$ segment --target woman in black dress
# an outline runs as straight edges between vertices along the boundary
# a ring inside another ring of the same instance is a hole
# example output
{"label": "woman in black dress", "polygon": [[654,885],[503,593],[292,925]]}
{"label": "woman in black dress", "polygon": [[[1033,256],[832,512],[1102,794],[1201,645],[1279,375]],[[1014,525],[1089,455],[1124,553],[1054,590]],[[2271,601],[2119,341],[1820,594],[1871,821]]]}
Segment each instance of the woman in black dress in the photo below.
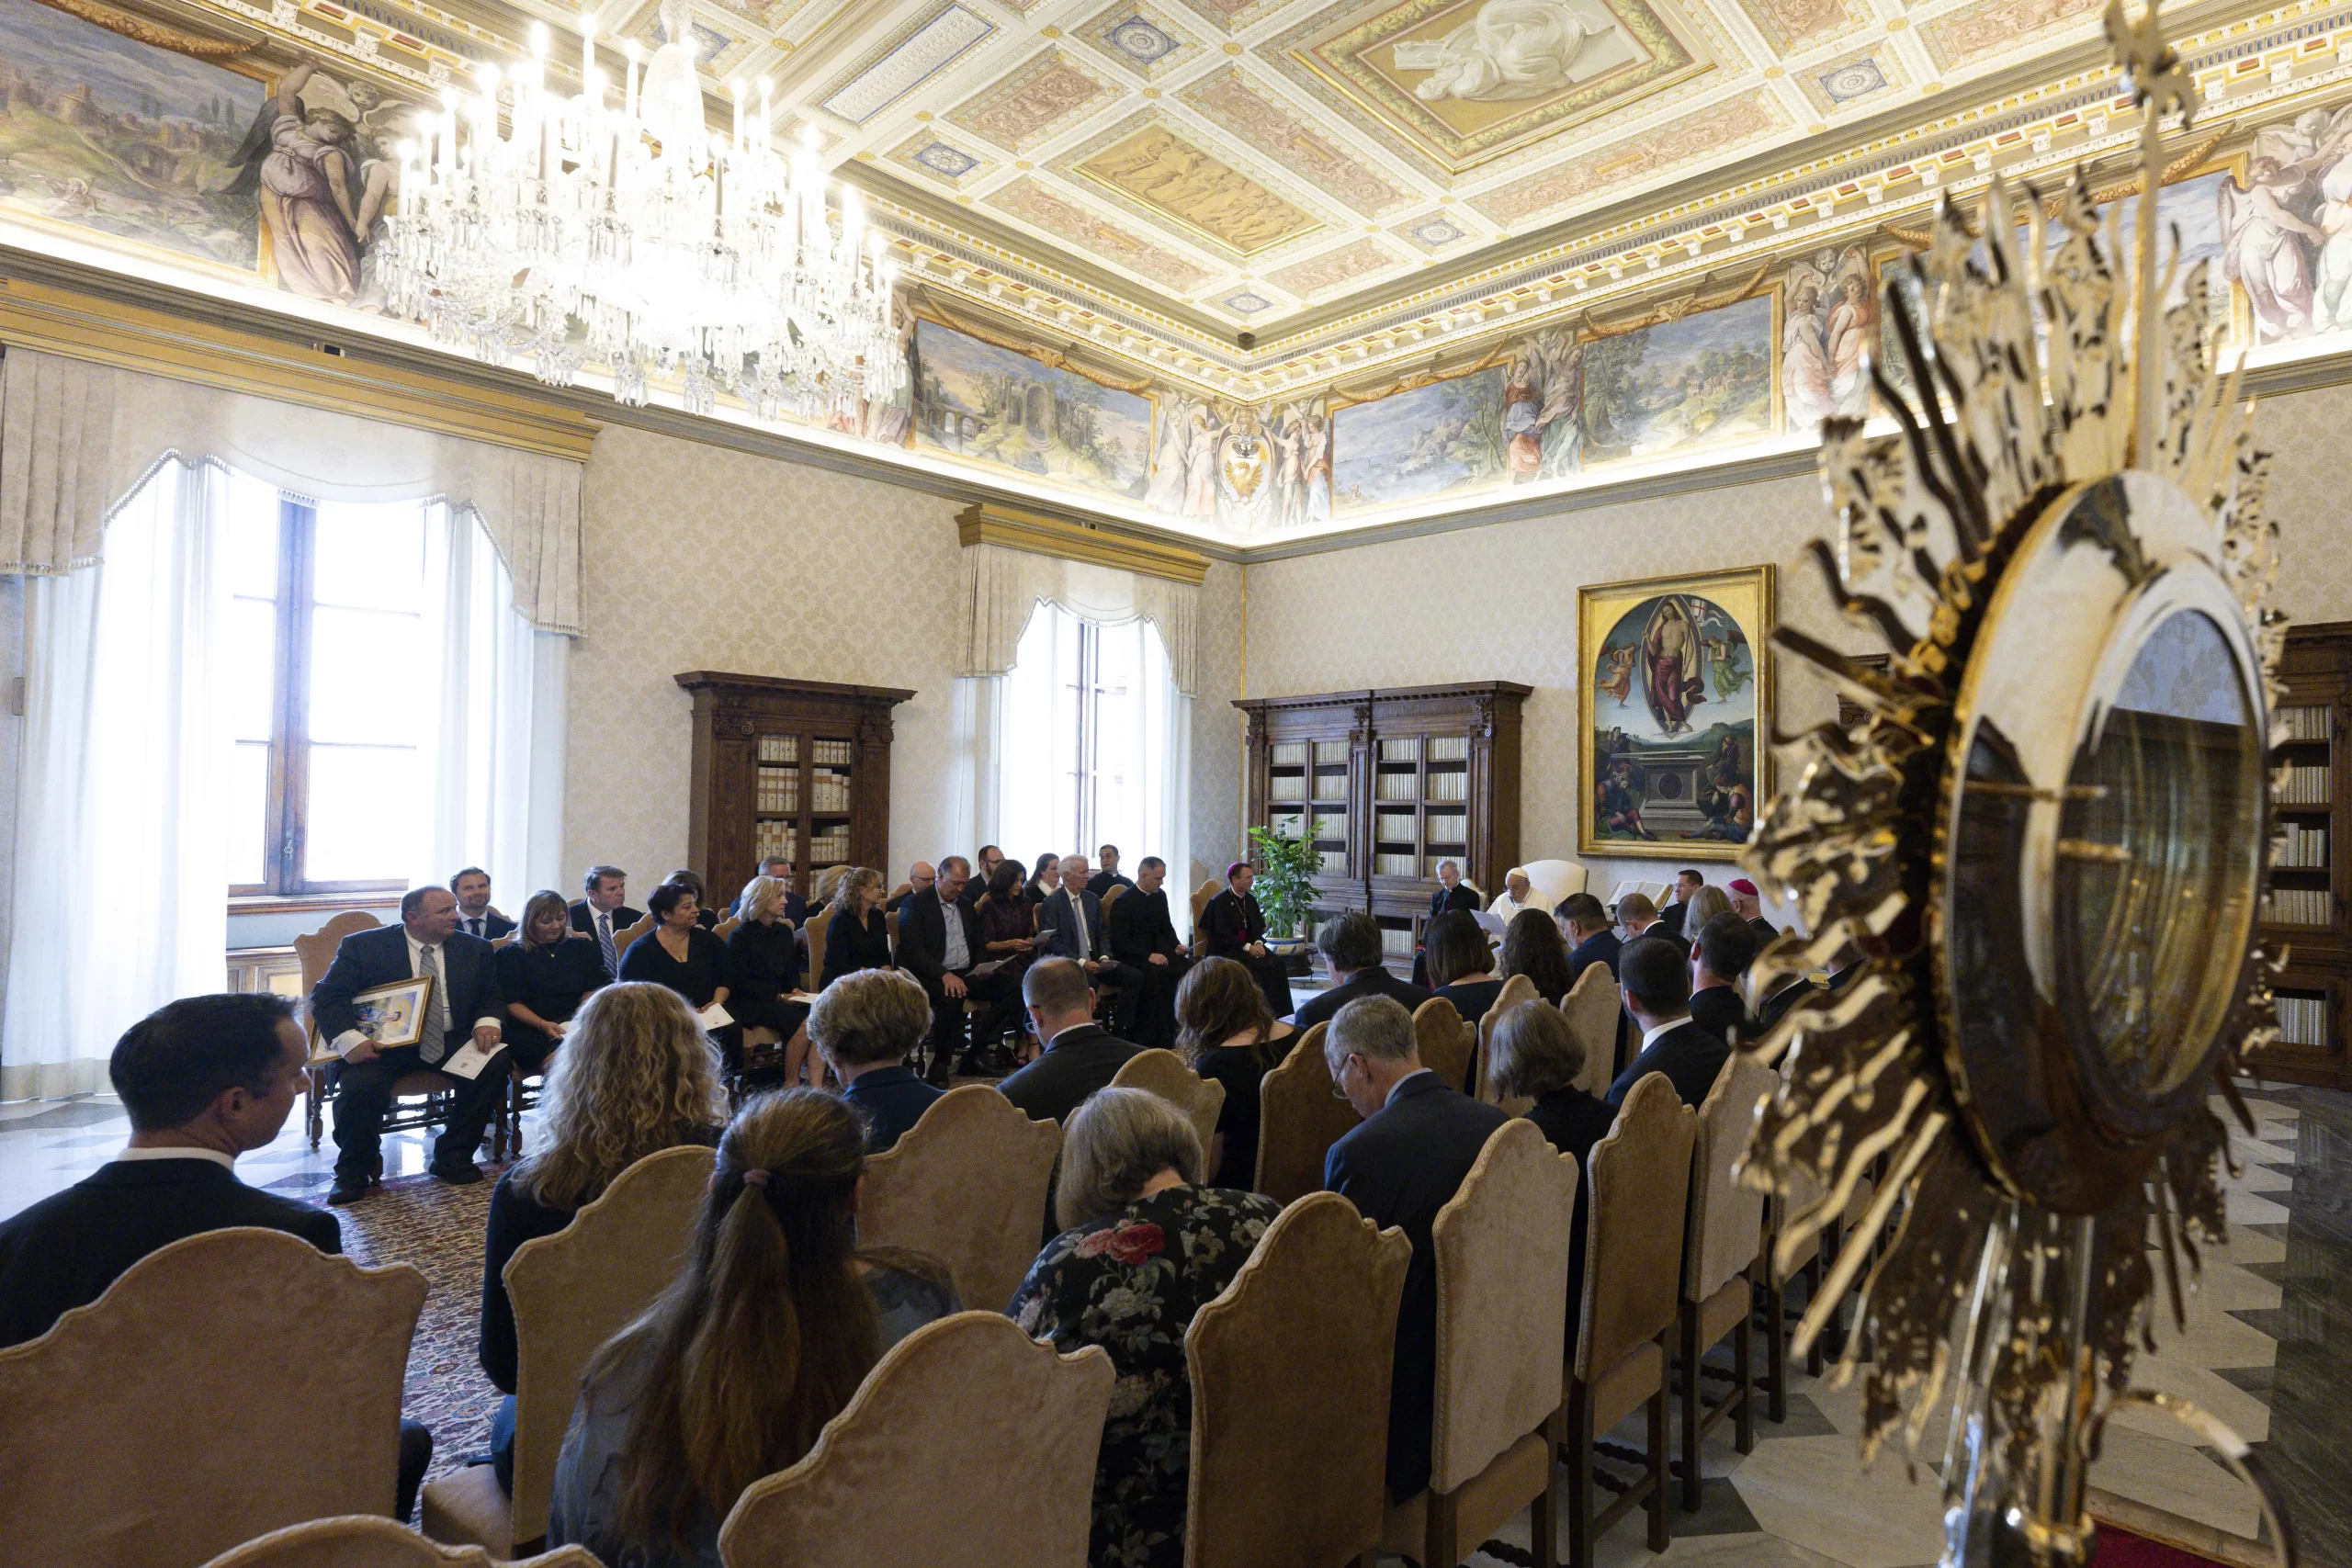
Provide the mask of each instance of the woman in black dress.
{"label": "woman in black dress", "polygon": [[494,962],[500,993],[506,1000],[505,1043],[526,1074],[538,1072],[568,1030],[569,1022],[590,994],[604,985],[606,979],[594,939],[571,931],[567,901],[559,892],[541,890],[527,899],[514,941],[498,951]]}
{"label": "woman in black dress", "polygon": [[1230,863],[1225,875],[1228,886],[1206,902],[1198,925],[1209,956],[1229,958],[1245,965],[1256,980],[1274,1018],[1286,1018],[1295,1010],[1287,974],[1282,960],[1272,955],[1263,944],[1267,919],[1250,892],[1255,869],[1245,861]]}
{"label": "woman in black dress", "polygon": [[738,904],[745,914],[727,938],[729,1010],[739,1025],[774,1030],[785,1043],[785,1082],[797,1084],[809,1045],[802,1027],[809,1011],[806,1004],[787,999],[800,986],[802,961],[795,927],[786,913],[787,885],[779,878],[760,875],[745,886]]}
{"label": "woman in black dress", "polygon": [[[1017,862],[1001,861],[990,876],[987,890],[976,908],[987,960],[1002,963],[1001,987],[1003,993],[1018,998],[1020,976],[1037,954],[1036,907],[1026,899]],[[1029,1034],[1025,1012],[1019,1015],[1020,1043],[1015,1056],[1024,1062],[1035,1055],[1034,1037]]]}
{"label": "woman in black dress", "polygon": [[648,908],[657,922],[654,930],[634,942],[622,958],[618,978],[661,984],[680,994],[698,1012],[716,1003],[724,1005],[729,998],[725,945],[698,923],[699,903],[692,890],[677,883],[665,883],[648,897]]}
{"label": "woman in black dress", "polygon": [[1524,909],[1516,914],[1505,930],[1500,953],[1500,975],[1505,978],[1524,974],[1543,999],[1557,1007],[1572,985],[1566,944],[1553,916],[1540,909]]}
{"label": "woman in black dress", "polygon": [[1441,915],[1425,929],[1424,952],[1432,994],[1448,998],[1465,1023],[1476,1026],[1490,1009],[1501,990],[1502,982],[1493,975],[1494,957],[1485,931],[1472,915],[1457,910]]}
{"label": "woman in black dress", "polygon": [[670,874],[665,882],[684,886],[693,893],[698,907],[696,923],[707,930],[714,930],[720,920],[720,912],[709,900],[703,879],[691,869],[682,868]]}
{"label": "woman in black dress", "polygon": [[826,932],[822,974],[827,986],[843,974],[869,968],[892,967],[888,926],[882,907],[887,892],[880,872],[860,866],[850,871],[836,886]]}
{"label": "woman in black dress", "polygon": [[1232,1189],[1253,1190],[1261,1121],[1261,1090],[1263,1076],[1285,1055],[1295,1042],[1293,1027],[1273,1020],[1258,985],[1244,967],[1232,960],[1211,957],[1192,965],[1180,983],[1174,1003],[1179,1029],[1176,1049],[1204,1079],[1223,1083],[1226,1092],[1206,1158],[1206,1181]]}

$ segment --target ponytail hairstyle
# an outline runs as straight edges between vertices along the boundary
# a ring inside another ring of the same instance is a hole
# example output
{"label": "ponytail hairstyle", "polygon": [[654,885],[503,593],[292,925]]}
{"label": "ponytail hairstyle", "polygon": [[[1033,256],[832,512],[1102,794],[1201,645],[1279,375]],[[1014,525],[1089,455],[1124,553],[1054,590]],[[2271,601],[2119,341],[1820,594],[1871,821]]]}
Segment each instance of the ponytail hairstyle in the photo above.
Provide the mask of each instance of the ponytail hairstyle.
{"label": "ponytail hairstyle", "polygon": [[586,1375],[591,1383],[640,1360],[645,1370],[620,1462],[617,1523],[626,1540],[653,1552],[667,1543],[684,1551],[704,1515],[722,1519],[751,1483],[797,1462],[851,1398],[881,1353],[879,1314],[855,1268],[854,1191],[864,1168],[864,1127],[847,1102],[818,1089],[794,1089],[759,1096],[746,1104],[722,1139],[685,1269],[650,1309],[597,1353]]}

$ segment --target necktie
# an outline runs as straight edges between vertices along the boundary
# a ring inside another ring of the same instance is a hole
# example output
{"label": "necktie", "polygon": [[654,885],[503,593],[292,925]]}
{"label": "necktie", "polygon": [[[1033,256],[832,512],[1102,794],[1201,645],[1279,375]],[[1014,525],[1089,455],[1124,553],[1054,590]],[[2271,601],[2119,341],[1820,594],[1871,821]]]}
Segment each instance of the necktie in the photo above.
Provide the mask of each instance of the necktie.
{"label": "necktie", "polygon": [[428,1027],[421,1043],[421,1055],[427,1064],[438,1063],[444,1054],[449,1025],[448,1000],[439,962],[438,946],[424,946],[421,950],[422,975],[433,981]]}
{"label": "necktie", "polygon": [[468,922],[470,933],[480,937],[483,935],[484,919],[481,917],[474,917]]}
{"label": "necktie", "polygon": [[596,918],[599,946],[604,964],[608,975],[617,975],[617,961],[609,912],[599,911]]}

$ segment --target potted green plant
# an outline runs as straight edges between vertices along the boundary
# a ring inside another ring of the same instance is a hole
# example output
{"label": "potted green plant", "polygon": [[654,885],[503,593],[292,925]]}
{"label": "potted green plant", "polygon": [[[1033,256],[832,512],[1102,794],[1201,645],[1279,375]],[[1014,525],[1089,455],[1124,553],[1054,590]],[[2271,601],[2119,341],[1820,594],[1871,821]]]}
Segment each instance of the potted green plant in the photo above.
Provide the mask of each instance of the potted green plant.
{"label": "potted green plant", "polygon": [[1283,836],[1264,827],[1253,827],[1248,833],[1258,872],[1252,890],[1267,918],[1267,947],[1283,957],[1293,973],[1306,973],[1310,965],[1310,946],[1300,934],[1314,895],[1311,876],[1321,868],[1321,854],[1306,839]]}

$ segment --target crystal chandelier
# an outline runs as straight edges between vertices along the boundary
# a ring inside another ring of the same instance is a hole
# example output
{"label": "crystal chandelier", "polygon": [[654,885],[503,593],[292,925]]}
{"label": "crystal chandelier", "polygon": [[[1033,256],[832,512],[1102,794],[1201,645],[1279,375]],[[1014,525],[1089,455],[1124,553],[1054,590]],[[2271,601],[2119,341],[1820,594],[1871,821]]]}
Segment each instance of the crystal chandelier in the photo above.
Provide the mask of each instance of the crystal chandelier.
{"label": "crystal chandelier", "polygon": [[679,377],[688,410],[707,413],[722,388],[744,398],[762,417],[855,415],[861,399],[888,400],[908,385],[889,319],[893,266],[865,226],[858,193],[844,185],[836,218],[811,127],[788,156],[772,143],[770,85],[761,80],[754,116],[737,80],[731,134],[708,131],[684,0],[663,6],[669,41],[640,70],[633,41],[616,104],[594,60],[594,20],[582,16],[582,92],[565,98],[546,86],[546,28],[533,26],[533,59],[506,73],[503,118],[498,68],[484,64],[471,94],[445,91],[442,106],[401,149],[401,197],[386,246],[385,283],[391,309],[493,364],[523,352],[542,381],[566,387],[587,364],[605,367],[623,403],[644,404],[655,375]]}

